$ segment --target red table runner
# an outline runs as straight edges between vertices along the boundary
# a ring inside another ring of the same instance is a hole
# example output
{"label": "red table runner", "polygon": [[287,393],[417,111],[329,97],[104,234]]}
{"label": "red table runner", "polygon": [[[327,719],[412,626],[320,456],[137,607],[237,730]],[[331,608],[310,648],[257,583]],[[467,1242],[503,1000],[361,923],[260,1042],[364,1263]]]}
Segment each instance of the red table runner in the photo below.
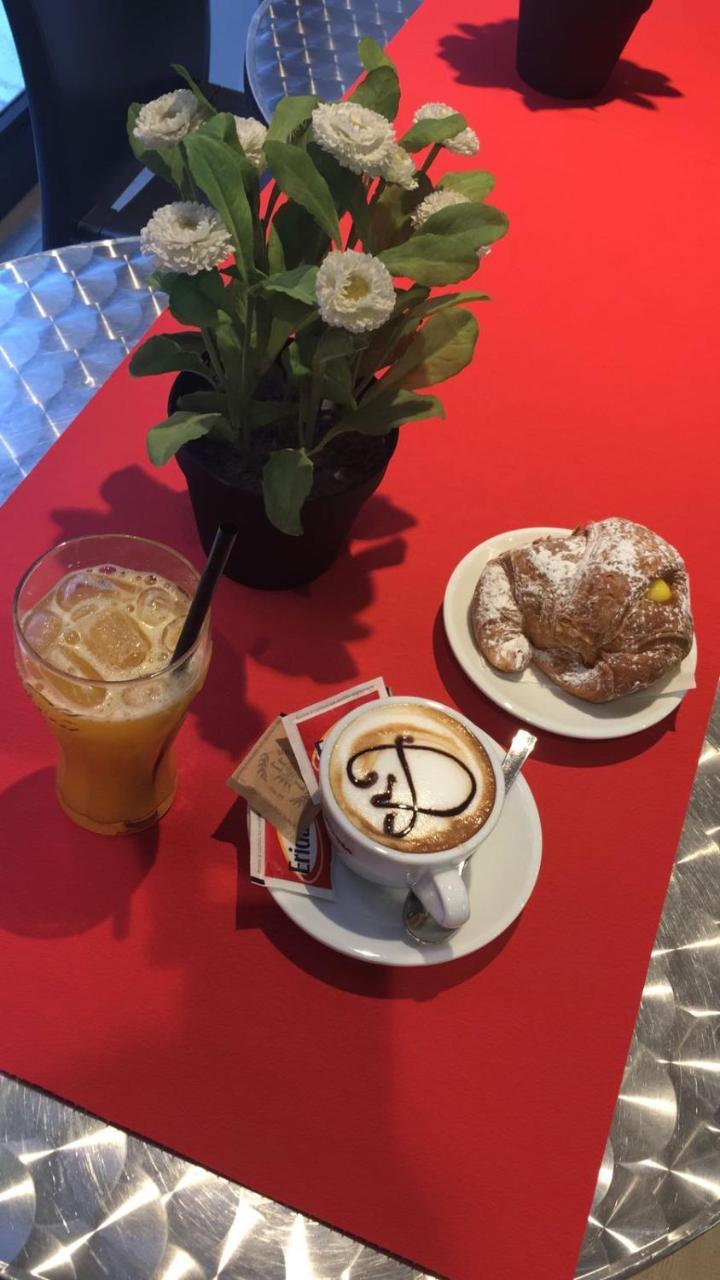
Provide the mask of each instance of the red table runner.
{"label": "red table runner", "polygon": [[[386,480],[359,520],[351,550],[317,584],[291,593],[261,594],[224,582],[216,602],[212,672],[180,738],[183,786],[161,827],[134,839],[102,840],[73,827],[55,806],[51,737],[13,677],[9,625],[2,630],[4,672],[0,883],[1,1067],[268,1194],[456,1280],[569,1280],[573,1271],[718,670],[716,278],[718,208],[715,113],[717,22],[711,0],[698,0],[689,23],[678,0],[656,5],[643,20],[606,98],[593,108],[548,101],[521,86],[512,72],[514,21],[504,0],[428,0],[393,45],[405,85],[405,114],[430,97],[459,107],[478,131],[512,230],[481,268],[494,302],[480,310],[483,332],[474,365],[443,391],[448,421],[407,427]],[[682,549],[690,567],[700,648],[698,686],[669,720],[636,737],[600,744],[543,735],[527,773],[541,809],[546,851],[537,890],[515,928],[477,955],[427,972],[376,969],[337,955],[299,933],[262,890],[249,886],[244,811],[223,785],[229,771],[271,716],[379,672],[398,690],[449,700],[504,742],[514,725],[463,678],[448,649],[438,614],[446,579],[466,550],[495,532],[524,525],[566,525],[611,514],[628,515],[657,529]],[[161,415],[167,384],[131,381],[123,368],[113,377],[2,512],[2,593],[6,604],[23,567],[52,542],[86,532],[129,531],[160,538],[201,560],[187,500],[175,465],[155,473],[144,460],[143,429]]]}

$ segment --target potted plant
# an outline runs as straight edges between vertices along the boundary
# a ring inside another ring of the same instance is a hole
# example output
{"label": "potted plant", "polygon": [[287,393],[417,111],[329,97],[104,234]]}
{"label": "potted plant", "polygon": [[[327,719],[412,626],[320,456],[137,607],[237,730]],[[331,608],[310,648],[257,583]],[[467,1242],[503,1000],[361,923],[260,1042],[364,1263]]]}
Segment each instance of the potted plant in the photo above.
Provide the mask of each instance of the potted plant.
{"label": "potted plant", "polygon": [[640,18],[650,6],[652,0],[520,0],[517,41],[516,64],[519,75],[530,86],[548,95],[571,99],[595,97],[604,88]]}
{"label": "potted plant", "polygon": [[177,372],[167,418],[148,431],[148,456],[160,466],[174,455],[185,474],[202,542],[207,549],[219,522],[235,524],[240,533],[227,571],[235,579],[257,587],[284,587],[311,580],[326,568],[342,548],[359,507],[381,480],[403,423],[443,416],[441,403],[425,389],[454,375],[472,359],[478,322],[464,304],[487,297],[476,290],[431,293],[432,287],[453,285],[475,274],[481,254],[507,230],[507,218],[485,200],[494,185],[490,174],[472,167],[445,173],[435,185],[428,172],[442,149],[467,158],[478,152],[478,139],[461,114],[438,102],[419,108],[411,128],[397,140],[393,126],[401,94],[393,62],[368,38],[358,46],[366,73],[348,100],[327,105],[310,96],[281,99],[269,125],[216,112],[183,68],[176,68],[189,86],[129,111],[128,130],[135,153],[148,167],[175,184],[181,199],[156,211],[142,232],[142,246],[157,257],[154,285],[168,294],[170,313],[185,329],[147,339],[129,364],[133,376]]}

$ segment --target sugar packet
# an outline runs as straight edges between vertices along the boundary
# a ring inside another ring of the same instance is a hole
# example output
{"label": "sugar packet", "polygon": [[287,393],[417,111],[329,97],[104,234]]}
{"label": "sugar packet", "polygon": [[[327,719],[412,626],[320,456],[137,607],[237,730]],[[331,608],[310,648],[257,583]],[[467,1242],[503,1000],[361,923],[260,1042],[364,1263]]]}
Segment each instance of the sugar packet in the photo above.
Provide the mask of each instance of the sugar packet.
{"label": "sugar packet", "polygon": [[332,883],[332,850],[329,836],[321,815],[294,841],[290,841],[258,814],[249,809],[248,822],[250,841],[250,877],[253,883],[298,893],[330,899],[334,898]]}
{"label": "sugar packet", "polygon": [[282,726],[288,743],[293,753],[301,776],[311,799],[315,804],[319,803],[318,775],[320,750],[323,738],[337,721],[356,706],[388,697],[388,690],[383,678],[375,678],[352,687],[293,713],[281,716]]}
{"label": "sugar packet", "polygon": [[289,841],[296,841],[314,820],[317,812],[288,742],[281,718],[277,717],[261,736],[228,780],[228,785],[247,800],[249,807],[269,822]]}

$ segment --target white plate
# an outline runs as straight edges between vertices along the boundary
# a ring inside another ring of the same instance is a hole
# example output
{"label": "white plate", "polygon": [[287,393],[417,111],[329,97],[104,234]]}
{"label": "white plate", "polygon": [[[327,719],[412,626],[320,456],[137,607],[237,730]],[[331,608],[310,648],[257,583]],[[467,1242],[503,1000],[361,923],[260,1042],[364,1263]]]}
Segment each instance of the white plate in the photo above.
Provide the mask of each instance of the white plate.
{"label": "white plate", "polygon": [[499,823],[468,864],[466,876],[471,902],[471,919],[446,942],[438,945],[419,944],[408,937],[401,922],[405,890],[384,888],[361,879],[336,857],[333,864],[334,901],[308,897],[278,889],[269,889],[276,903],[297,926],[330,948],[366,962],[396,966],[421,966],[445,963],[482,948],[506,929],[523,909],[531,894],[539,872],[542,844],[541,825],[533,796],[524,778],[519,777],[509,793]]}
{"label": "white plate", "polygon": [[[574,738],[597,739],[624,737],[650,727],[672,713],[683,699],[685,691],[663,693],[663,688],[672,680],[674,673],[655,683],[651,689],[603,704],[585,703],[566,694],[534,667],[535,680],[522,679],[522,675],[500,673],[490,666],[476,647],[470,625],[470,606],[480,573],[487,562],[501,553],[544,536],[568,535],[572,531],[564,528],[539,527],[516,530],[497,535],[474,548],[456,567],[447,585],[443,608],[444,625],[450,645],[459,663],[472,682],[493,701],[510,713],[532,725]],[[696,667],[697,649],[694,639],[692,649],[681,666],[692,677]]]}

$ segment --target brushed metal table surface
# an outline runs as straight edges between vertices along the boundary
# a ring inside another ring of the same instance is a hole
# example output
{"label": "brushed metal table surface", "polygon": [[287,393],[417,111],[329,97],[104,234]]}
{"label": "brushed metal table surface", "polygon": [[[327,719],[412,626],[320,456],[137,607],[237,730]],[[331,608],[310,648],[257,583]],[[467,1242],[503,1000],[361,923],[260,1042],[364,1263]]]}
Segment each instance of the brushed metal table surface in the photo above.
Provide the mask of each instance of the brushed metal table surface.
{"label": "brushed metal table surface", "polygon": [[[0,1074],[0,1273],[15,1277],[48,1276],[55,1280],[261,1280],[420,1280],[421,1273],[265,1198],[220,1178]],[[575,1276],[608,1280],[629,1276],[720,1220],[720,926],[720,691],[709,723],[597,1187]],[[0,499],[8,494],[56,439],[160,312],[163,302],[146,287],[151,263],[140,255],[136,239],[79,246],[18,260],[0,269]]]}
{"label": "brushed metal table surface", "polygon": [[358,39],[370,35],[384,46],[418,7],[421,0],[263,0],[253,16],[248,32],[246,52],[246,70],[249,87],[260,109],[268,120],[281,96],[292,94],[314,94],[323,99],[338,99],[349,89],[361,70],[356,51]]}

